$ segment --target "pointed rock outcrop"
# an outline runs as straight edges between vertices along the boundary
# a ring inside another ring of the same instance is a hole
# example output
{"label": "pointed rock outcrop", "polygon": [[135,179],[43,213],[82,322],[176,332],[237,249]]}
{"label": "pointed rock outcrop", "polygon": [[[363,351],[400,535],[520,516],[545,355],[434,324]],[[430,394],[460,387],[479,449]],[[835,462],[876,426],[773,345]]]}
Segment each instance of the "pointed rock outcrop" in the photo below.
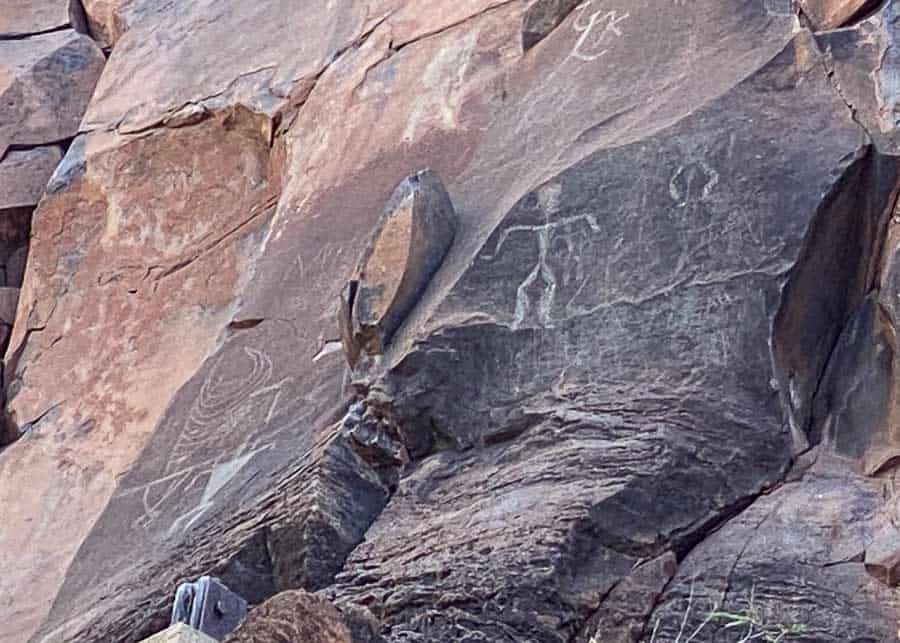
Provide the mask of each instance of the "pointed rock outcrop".
{"label": "pointed rock outcrop", "polygon": [[451,200],[436,172],[425,169],[405,179],[396,189],[378,222],[351,281],[342,293],[340,327],[346,355],[352,367],[362,353],[371,356],[383,354],[385,348],[420,297],[452,245],[458,224]]}

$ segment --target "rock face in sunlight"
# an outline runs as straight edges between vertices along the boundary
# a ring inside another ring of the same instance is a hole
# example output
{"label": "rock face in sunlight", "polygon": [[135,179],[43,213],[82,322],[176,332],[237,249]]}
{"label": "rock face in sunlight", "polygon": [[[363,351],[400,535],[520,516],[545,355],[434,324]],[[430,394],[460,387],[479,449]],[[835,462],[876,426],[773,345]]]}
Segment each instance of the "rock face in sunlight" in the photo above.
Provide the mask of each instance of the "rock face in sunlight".
{"label": "rock face in sunlight", "polygon": [[727,642],[748,634],[721,615],[731,614],[771,637],[802,635],[818,641],[891,640],[899,617],[900,542],[893,478],[900,460],[897,403],[900,186],[900,20],[894,2],[792,0],[375,0],[241,2],[234,0],[0,2],[0,339],[5,348],[0,457],[0,606],[0,643],[136,642],[165,631],[178,584],[212,574],[252,606],[230,641],[440,642],[445,641],[678,641],[685,628]]}

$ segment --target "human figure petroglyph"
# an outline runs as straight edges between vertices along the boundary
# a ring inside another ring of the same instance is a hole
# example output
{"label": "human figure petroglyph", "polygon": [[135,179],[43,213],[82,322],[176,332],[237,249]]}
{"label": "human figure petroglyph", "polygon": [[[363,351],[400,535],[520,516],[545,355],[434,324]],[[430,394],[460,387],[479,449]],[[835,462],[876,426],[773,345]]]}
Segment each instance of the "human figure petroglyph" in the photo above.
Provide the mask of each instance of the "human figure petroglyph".
{"label": "human figure petroglyph", "polygon": [[619,25],[630,17],[630,13],[621,13],[615,10],[604,11],[602,8],[595,11],[586,19],[587,10],[592,7],[594,0],[588,0],[581,5],[580,11],[573,25],[574,30],[580,34],[570,55],[575,58],[586,62],[590,62],[598,59],[608,53],[608,49],[601,49],[609,40],[610,35],[619,39],[624,33]]}
{"label": "human figure petroglyph", "polygon": [[[590,214],[582,214],[538,225],[514,225],[502,231],[498,240],[493,254],[485,256],[485,260],[490,261],[497,257],[510,236],[520,232],[533,233],[537,243],[538,255],[536,264],[518,287],[512,329],[518,329],[523,325],[528,317],[535,317],[538,324],[544,326],[552,326],[552,314],[560,285],[574,278],[584,278],[580,250],[573,241],[572,234],[578,234],[578,225],[585,226],[592,232],[600,232],[600,227],[594,215]],[[566,250],[562,264],[562,273],[551,265],[551,253],[554,243],[562,243]],[[535,302],[529,289],[543,281],[543,289]]]}

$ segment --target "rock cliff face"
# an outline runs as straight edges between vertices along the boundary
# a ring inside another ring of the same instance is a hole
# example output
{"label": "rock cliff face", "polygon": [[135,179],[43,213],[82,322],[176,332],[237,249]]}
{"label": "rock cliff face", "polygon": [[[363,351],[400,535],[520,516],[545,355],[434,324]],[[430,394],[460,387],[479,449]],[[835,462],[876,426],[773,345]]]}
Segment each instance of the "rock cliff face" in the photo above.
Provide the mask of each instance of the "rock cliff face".
{"label": "rock cliff face", "polygon": [[357,0],[244,2],[237,0],[0,0],[0,337],[5,348],[0,463],[0,643],[135,642],[165,629],[177,584],[210,573],[257,606],[230,640],[625,642],[705,640],[895,641],[900,617],[900,518],[894,482],[900,455],[897,329],[900,324],[900,6],[893,0]]}

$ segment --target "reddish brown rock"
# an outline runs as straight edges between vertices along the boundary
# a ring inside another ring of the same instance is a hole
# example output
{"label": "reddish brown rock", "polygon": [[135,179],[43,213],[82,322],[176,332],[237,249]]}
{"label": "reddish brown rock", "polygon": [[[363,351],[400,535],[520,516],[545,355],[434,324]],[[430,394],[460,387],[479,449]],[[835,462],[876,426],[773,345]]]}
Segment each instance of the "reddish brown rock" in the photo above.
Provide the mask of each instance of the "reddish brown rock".
{"label": "reddish brown rock", "polygon": [[[602,1],[537,3],[523,0],[335,2],[315,13],[302,3],[202,0],[188,3],[133,2],[116,11],[125,26],[80,138],[55,176],[40,215],[12,351],[11,410],[31,428],[0,460],[0,506],[12,508],[9,529],[0,534],[0,595],[8,597],[6,637],[50,642],[127,640],[160,629],[178,582],[212,570],[255,602],[286,588],[325,589],[342,602],[371,606],[391,641],[571,641],[609,597],[613,608],[634,594],[638,609],[612,615],[638,622],[668,571],[636,565],[672,549],[680,556],[779,479],[790,463],[789,419],[803,436],[812,396],[845,319],[865,295],[856,278],[872,249],[873,202],[884,200],[882,181],[866,202],[855,181],[873,167],[866,141],[788,0]],[[361,458],[337,429],[351,396],[345,360],[321,347],[335,344],[338,299],[394,186],[424,166],[441,173],[459,216],[459,234],[444,262],[387,346],[384,403],[425,439],[406,469]],[[269,228],[254,214],[269,176],[255,170],[274,138],[271,166],[284,169],[282,194]],[[845,589],[863,578],[859,568],[823,578],[845,582],[836,598],[875,620],[878,594],[850,597]],[[744,538],[711,550],[709,567],[736,564]],[[800,556],[783,556],[791,575],[821,581]],[[848,511],[823,511],[816,528],[850,521],[855,504]],[[772,342],[773,318],[781,308],[795,321]],[[749,578],[782,575],[761,565],[740,576],[744,592]],[[850,632],[857,614],[831,609]],[[805,530],[792,552],[819,536]],[[761,516],[750,513],[740,529],[750,531]]]}
{"label": "reddish brown rock", "polygon": [[348,615],[343,614],[324,598],[301,591],[287,591],[279,594],[254,609],[237,630],[225,639],[225,643],[345,643],[374,643],[382,641],[377,634],[377,625],[374,619],[363,610],[355,610]]}
{"label": "reddish brown rock", "polygon": [[900,530],[890,521],[884,521],[883,525],[874,534],[866,550],[864,560],[866,571],[872,576],[888,587],[895,588],[900,582]]}
{"label": "reddish brown rock", "polygon": [[0,158],[9,145],[39,145],[57,142],[73,137],[78,131],[80,121],[105,63],[104,55],[91,39],[72,30],[65,30],[16,40],[0,40]]}
{"label": "reddish brown rock", "polygon": [[68,25],[70,21],[70,6],[73,0],[3,0],[0,10],[0,38],[14,36],[20,36],[53,30]]}
{"label": "reddish brown rock", "polygon": [[32,149],[17,151],[9,151],[0,162],[0,211],[11,208],[35,206],[39,200],[51,176],[62,157],[61,149],[57,146],[43,146]]}
{"label": "reddish brown rock", "polygon": [[[133,462],[175,391],[195,372],[212,351],[246,275],[248,255],[271,209],[273,189],[268,138],[261,133],[263,119],[242,109],[222,113],[195,127],[160,131],[131,139],[100,132],[88,134],[71,146],[34,218],[31,253],[7,360],[6,379],[11,418],[28,435],[4,450],[0,462],[0,506],[4,507],[4,527],[0,532],[0,594],[6,597],[7,618],[0,625],[0,640],[22,641],[43,620],[67,566],[115,487],[116,479]],[[27,598],[15,588],[33,587]],[[70,392],[82,390],[76,401]]]}
{"label": "reddish brown rock", "polygon": [[829,30],[839,28],[855,18],[861,16],[879,5],[880,0],[799,0],[801,8],[817,30]]}
{"label": "reddish brown rock", "polygon": [[85,14],[90,35],[103,47],[112,47],[127,28],[127,23],[122,14],[121,10],[130,3],[125,0],[80,0]]}

